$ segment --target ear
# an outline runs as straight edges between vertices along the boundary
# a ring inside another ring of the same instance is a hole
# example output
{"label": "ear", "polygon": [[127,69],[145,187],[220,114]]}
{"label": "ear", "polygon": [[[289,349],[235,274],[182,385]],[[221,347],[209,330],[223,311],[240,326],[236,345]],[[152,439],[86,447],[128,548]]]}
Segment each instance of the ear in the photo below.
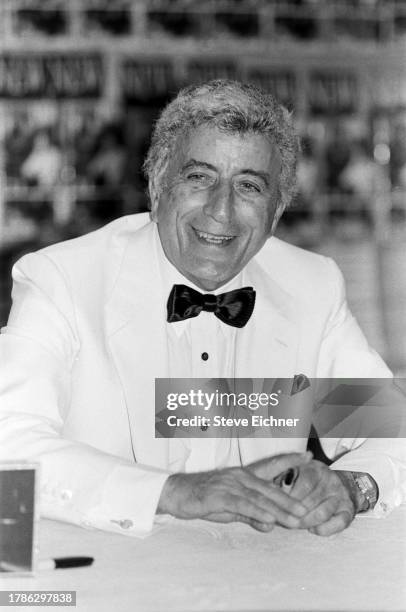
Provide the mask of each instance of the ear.
{"label": "ear", "polygon": [[268,238],[272,236],[274,233],[276,229],[278,223],[284,211],[284,208],[281,202],[280,202],[275,211],[271,226],[268,233]]}
{"label": "ear", "polygon": [[150,207],[151,205],[150,213],[150,217],[152,221],[157,222],[157,215],[159,203],[159,196],[157,187],[154,180],[150,179],[149,182],[149,187]]}

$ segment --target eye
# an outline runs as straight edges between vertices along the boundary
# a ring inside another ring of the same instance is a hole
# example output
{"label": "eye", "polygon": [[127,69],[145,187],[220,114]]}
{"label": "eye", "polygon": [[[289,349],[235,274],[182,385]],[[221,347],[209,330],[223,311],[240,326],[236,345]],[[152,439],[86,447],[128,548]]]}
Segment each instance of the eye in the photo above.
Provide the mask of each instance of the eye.
{"label": "eye", "polygon": [[248,193],[252,193],[253,194],[257,193],[261,193],[262,190],[261,190],[260,186],[253,182],[249,181],[243,181],[239,183],[239,185],[240,189]]}
{"label": "eye", "polygon": [[197,182],[201,182],[206,180],[208,179],[207,175],[197,172],[195,172],[188,175],[187,174],[187,179],[193,181]]}

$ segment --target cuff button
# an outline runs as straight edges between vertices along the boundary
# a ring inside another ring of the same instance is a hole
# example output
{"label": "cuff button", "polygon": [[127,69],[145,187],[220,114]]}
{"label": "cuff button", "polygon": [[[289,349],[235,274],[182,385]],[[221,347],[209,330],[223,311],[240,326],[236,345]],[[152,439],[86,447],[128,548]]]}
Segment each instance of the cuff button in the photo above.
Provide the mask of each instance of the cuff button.
{"label": "cuff button", "polygon": [[72,491],[67,489],[65,489],[60,492],[60,497],[63,501],[67,501],[71,499],[72,497]]}

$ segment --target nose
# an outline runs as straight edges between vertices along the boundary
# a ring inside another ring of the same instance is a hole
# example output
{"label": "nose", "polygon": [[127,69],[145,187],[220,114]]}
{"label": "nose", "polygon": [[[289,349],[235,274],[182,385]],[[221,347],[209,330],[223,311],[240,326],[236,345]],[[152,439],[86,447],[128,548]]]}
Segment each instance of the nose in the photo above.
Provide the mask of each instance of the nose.
{"label": "nose", "polygon": [[224,224],[229,223],[233,216],[234,212],[234,198],[232,186],[228,181],[221,181],[208,193],[208,200],[203,209],[206,215],[211,217],[219,223]]}

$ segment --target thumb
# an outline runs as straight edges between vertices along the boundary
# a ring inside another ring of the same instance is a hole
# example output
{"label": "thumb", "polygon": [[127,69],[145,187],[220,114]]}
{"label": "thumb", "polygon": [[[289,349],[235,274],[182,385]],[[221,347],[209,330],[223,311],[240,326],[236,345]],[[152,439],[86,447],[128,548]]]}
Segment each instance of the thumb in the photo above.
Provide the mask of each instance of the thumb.
{"label": "thumb", "polygon": [[313,456],[309,450],[303,453],[285,453],[266,458],[248,465],[247,469],[252,472],[258,477],[267,480],[272,480],[277,476],[289,469],[294,467],[303,465],[309,462]]}

